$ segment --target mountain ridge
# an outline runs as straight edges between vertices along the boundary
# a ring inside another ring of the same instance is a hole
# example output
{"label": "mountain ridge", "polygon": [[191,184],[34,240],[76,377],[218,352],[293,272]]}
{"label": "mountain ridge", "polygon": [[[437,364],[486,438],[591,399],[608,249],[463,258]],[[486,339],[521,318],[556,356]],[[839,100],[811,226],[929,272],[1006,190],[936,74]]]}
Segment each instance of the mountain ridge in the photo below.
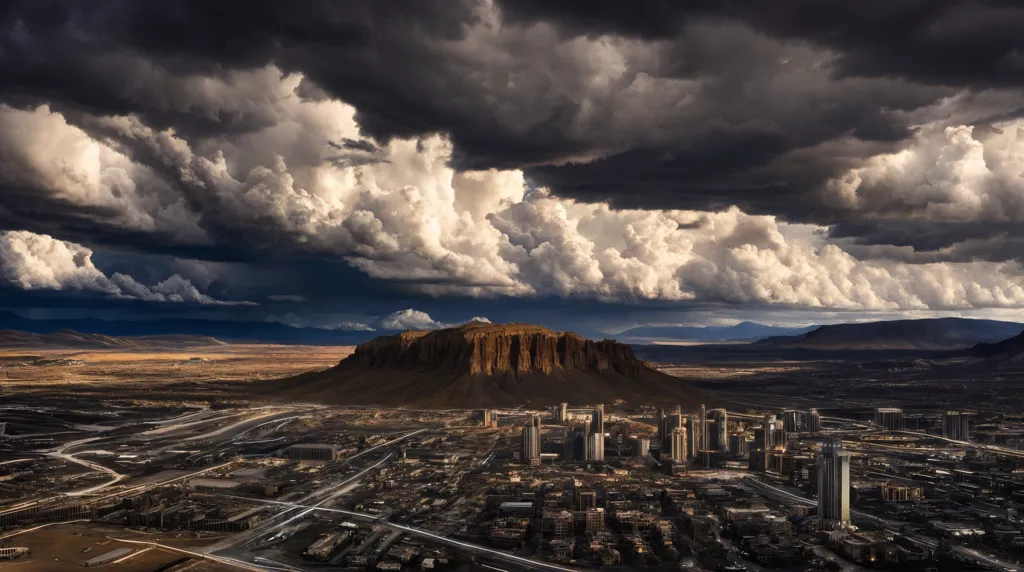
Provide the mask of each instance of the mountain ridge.
{"label": "mountain ridge", "polygon": [[1020,334],[1024,329],[1024,324],[1013,322],[949,317],[883,321],[826,325],[800,335],[769,337],[750,344],[755,349],[859,350],[947,350],[968,348],[980,343],[996,343]]}
{"label": "mountain ridge", "polygon": [[628,329],[618,333],[617,337],[627,339],[657,339],[700,342],[739,341],[754,341],[774,336],[783,336],[800,335],[820,326],[815,325],[802,327],[769,326],[749,321],[745,321],[731,326],[640,326]]}

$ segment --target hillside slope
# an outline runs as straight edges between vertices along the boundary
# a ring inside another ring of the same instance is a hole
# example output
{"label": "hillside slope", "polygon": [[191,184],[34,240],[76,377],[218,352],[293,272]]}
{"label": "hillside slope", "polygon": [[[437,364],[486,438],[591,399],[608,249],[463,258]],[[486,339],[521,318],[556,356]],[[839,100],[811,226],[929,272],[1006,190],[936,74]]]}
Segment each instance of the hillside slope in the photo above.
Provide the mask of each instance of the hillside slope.
{"label": "hillside slope", "polygon": [[1024,331],[1024,324],[991,320],[955,318],[937,318],[931,319],[901,320],[829,325],[823,326],[802,335],[792,336],[770,337],[751,344],[756,349],[861,350],[943,350],[968,348],[980,343],[994,343],[1017,335]]}
{"label": "hillside slope", "polygon": [[635,357],[630,346],[607,340],[594,342],[571,333],[556,333],[543,327],[518,324],[503,325],[475,323],[431,332],[412,331],[381,337],[358,346],[355,352],[334,368],[265,384],[263,390],[285,398],[340,404],[370,404],[433,407],[476,407],[610,402],[620,400],[633,403],[660,402],[678,404],[690,410],[709,396],[683,381],[659,372]]}

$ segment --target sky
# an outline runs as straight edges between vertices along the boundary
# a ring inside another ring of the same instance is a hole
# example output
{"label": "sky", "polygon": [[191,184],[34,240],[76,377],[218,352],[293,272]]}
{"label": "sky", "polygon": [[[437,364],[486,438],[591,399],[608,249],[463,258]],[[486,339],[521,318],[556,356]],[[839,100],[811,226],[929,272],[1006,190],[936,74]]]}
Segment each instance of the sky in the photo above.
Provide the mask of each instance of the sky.
{"label": "sky", "polygon": [[638,325],[760,323],[792,325],[947,315],[1024,320],[1024,8],[1018,2],[922,0],[630,1],[261,1],[11,0],[0,4],[0,308],[37,318],[80,316],[129,319],[176,317],[255,321],[346,330],[438,327],[478,318],[611,332]]}

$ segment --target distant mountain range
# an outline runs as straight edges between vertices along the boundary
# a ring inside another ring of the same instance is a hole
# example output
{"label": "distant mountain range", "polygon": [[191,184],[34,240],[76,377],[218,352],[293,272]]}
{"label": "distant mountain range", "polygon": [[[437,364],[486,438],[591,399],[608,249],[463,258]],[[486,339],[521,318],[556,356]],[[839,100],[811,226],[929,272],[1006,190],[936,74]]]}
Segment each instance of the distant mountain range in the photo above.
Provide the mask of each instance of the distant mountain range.
{"label": "distant mountain range", "polygon": [[968,348],[978,344],[999,342],[1019,335],[1024,329],[1023,323],[990,320],[955,318],[936,318],[827,325],[799,335],[770,337],[753,343],[751,349],[766,350],[800,349],[809,350],[947,350]]}
{"label": "distant mountain range", "polygon": [[256,322],[218,321],[195,319],[127,320],[111,321],[93,318],[75,319],[27,319],[10,312],[0,312],[0,329],[12,330],[37,334],[52,334],[64,330],[115,337],[160,336],[176,335],[185,336],[203,336],[229,342],[252,342],[317,345],[357,345],[379,335],[383,332],[362,332],[331,330],[312,328],[297,328],[274,322]]}
{"label": "distant mountain range", "polygon": [[135,351],[151,349],[166,349],[218,345],[224,344],[217,339],[203,336],[169,335],[129,337],[113,337],[101,334],[83,333],[72,330],[61,330],[54,333],[44,334],[12,330],[0,330],[0,348],[20,348],[41,349],[45,348],[64,349],[120,349],[128,351]]}
{"label": "distant mountain range", "polygon": [[820,327],[816,325],[801,327],[781,327],[764,325],[747,321],[731,326],[644,326],[628,329],[617,334],[616,338],[622,341],[678,341],[701,342],[754,341],[774,336],[793,336],[803,334]]}

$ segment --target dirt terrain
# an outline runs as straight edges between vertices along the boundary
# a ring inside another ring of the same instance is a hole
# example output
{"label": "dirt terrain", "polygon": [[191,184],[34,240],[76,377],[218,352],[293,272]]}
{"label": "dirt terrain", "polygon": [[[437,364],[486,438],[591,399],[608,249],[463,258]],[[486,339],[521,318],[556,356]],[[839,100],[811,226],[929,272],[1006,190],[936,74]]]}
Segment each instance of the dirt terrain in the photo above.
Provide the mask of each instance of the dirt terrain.
{"label": "dirt terrain", "polygon": [[221,344],[184,350],[128,351],[113,349],[68,350],[62,349],[0,348],[0,386],[8,395],[66,388],[87,391],[91,388],[151,389],[174,384],[207,384],[217,382],[243,382],[287,377],[305,372],[328,369],[353,352],[353,348],[345,346],[304,346],[245,344]]}

